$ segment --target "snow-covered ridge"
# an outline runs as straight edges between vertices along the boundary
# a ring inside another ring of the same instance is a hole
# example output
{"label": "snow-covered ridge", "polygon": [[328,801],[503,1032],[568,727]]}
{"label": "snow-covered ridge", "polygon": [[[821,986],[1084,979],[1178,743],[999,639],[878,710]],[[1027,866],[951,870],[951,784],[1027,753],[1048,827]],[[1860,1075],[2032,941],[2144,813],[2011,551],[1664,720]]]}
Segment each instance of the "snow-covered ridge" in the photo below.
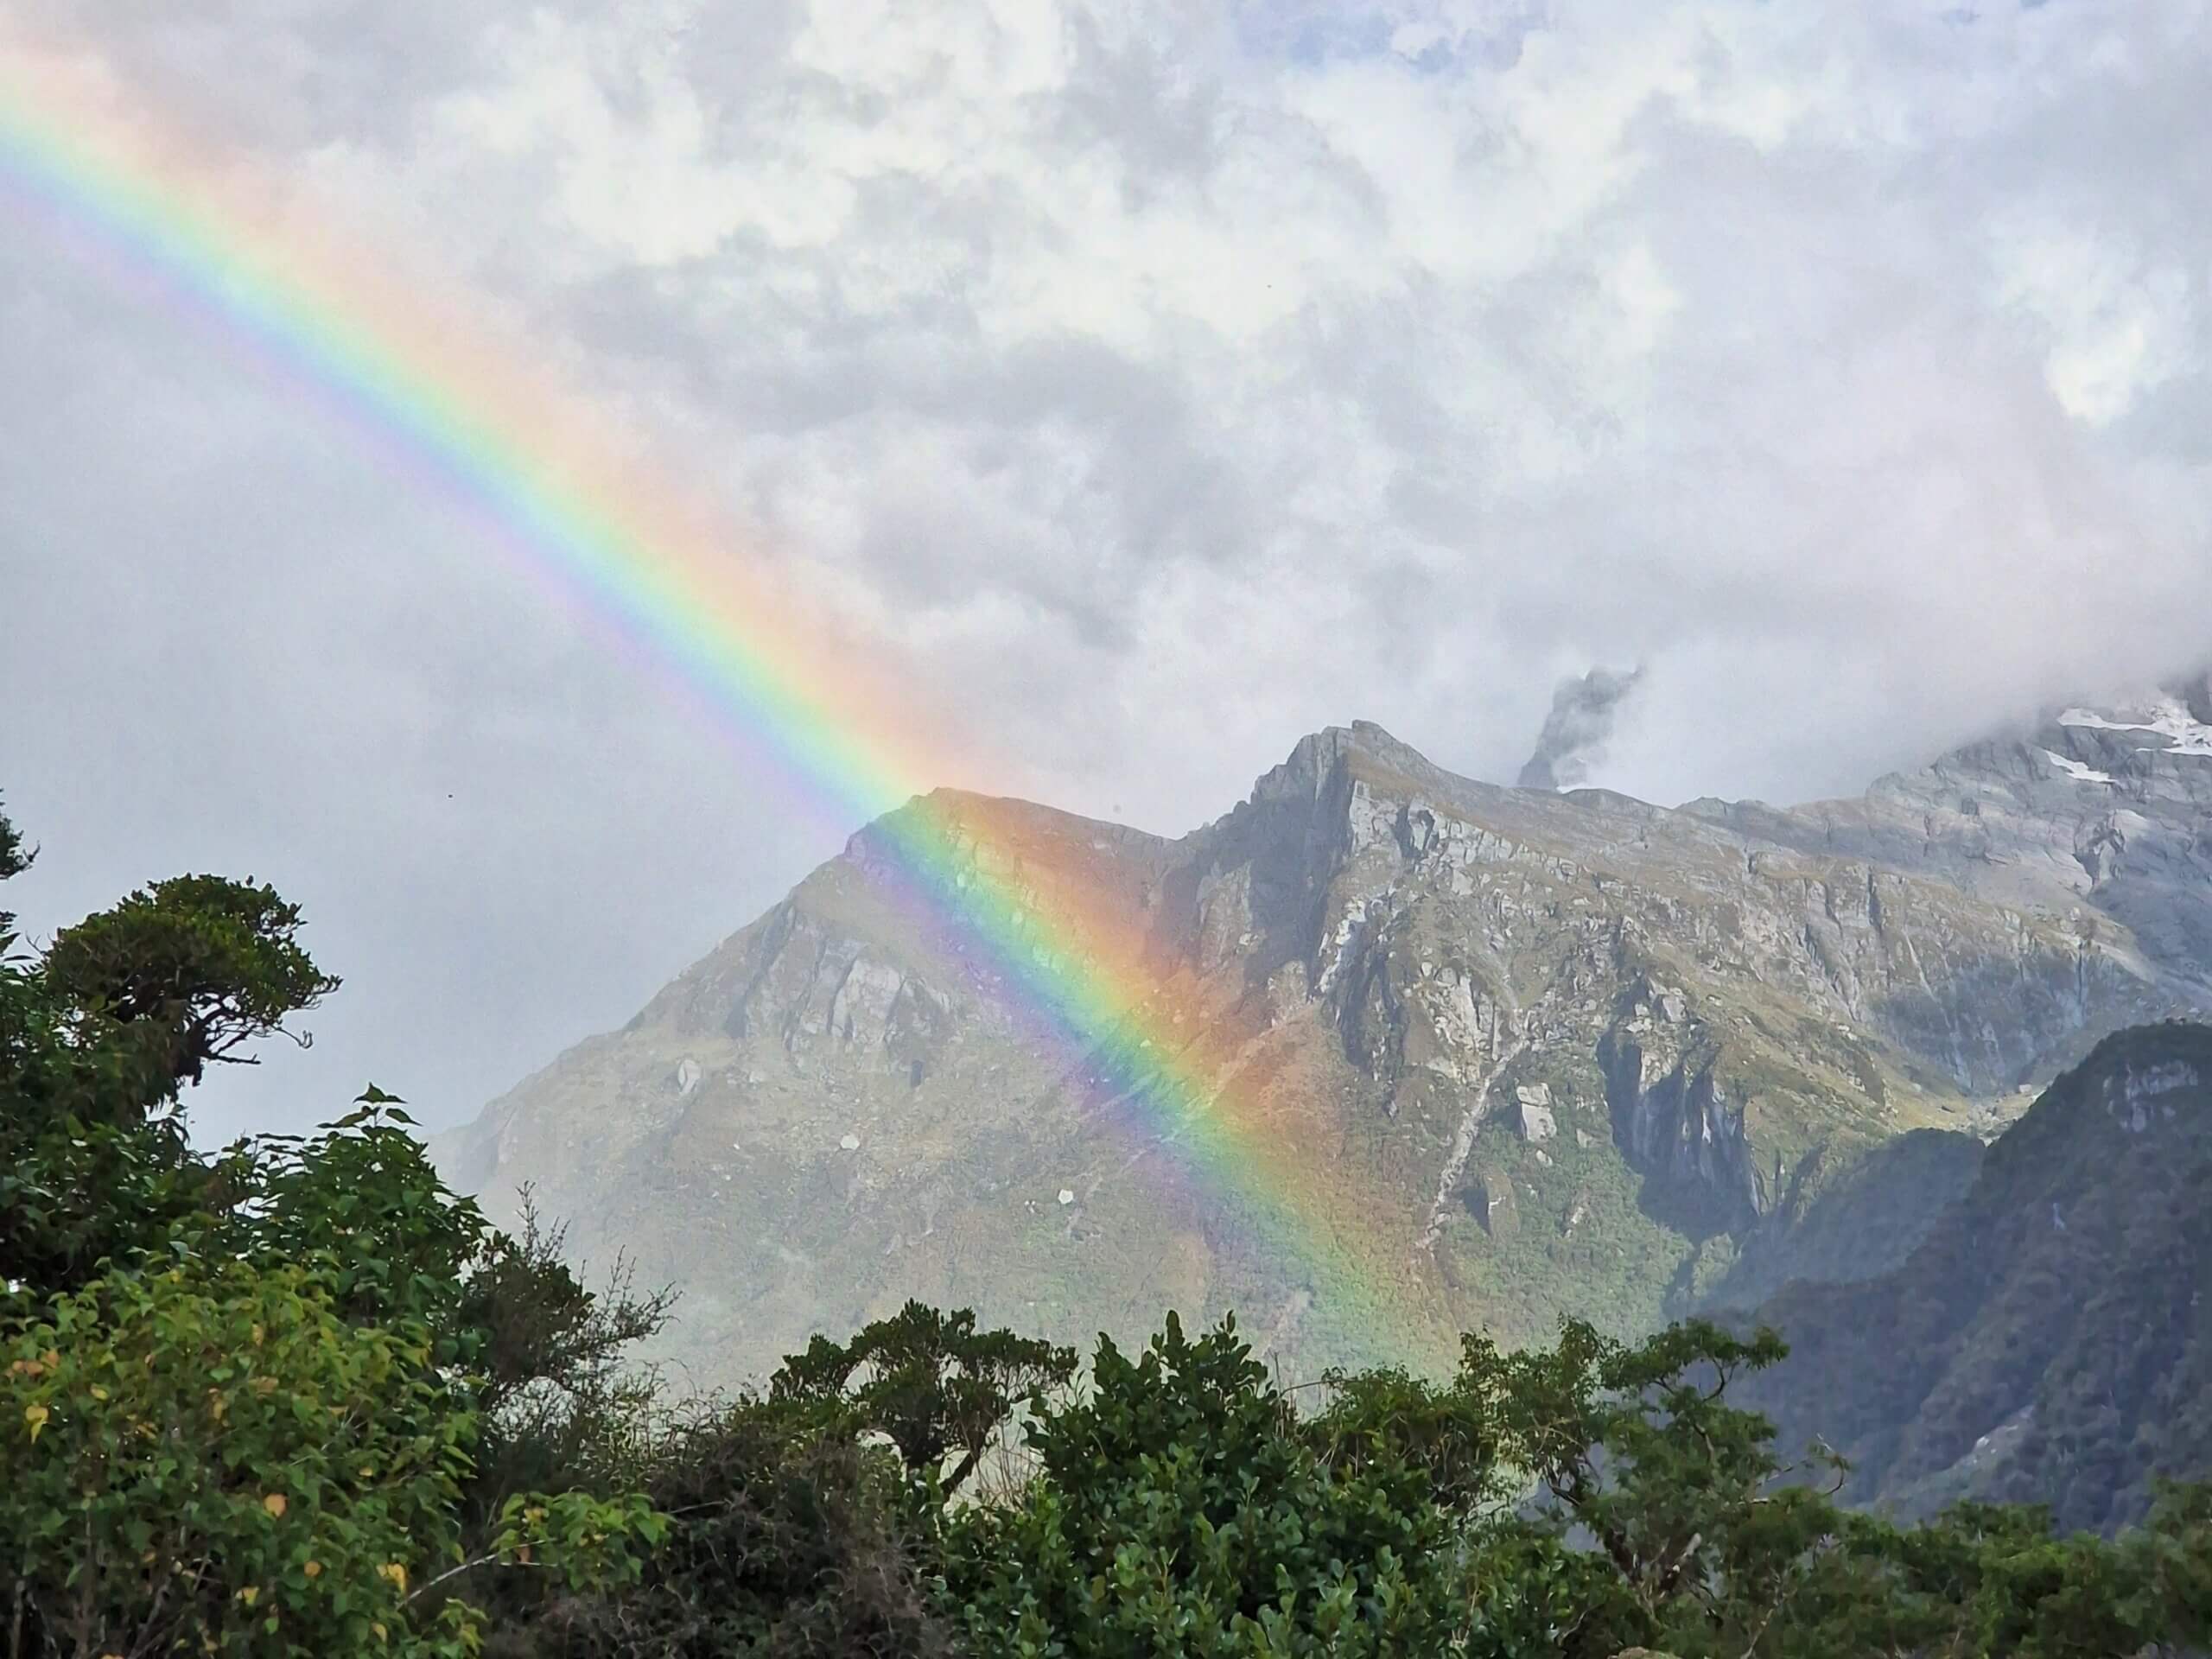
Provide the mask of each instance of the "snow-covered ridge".
{"label": "snow-covered ridge", "polygon": [[2060,725],[2099,730],[2148,732],[2167,738],[2170,743],[2162,749],[2153,745],[2140,746],[2145,750],[2177,754],[2212,757],[2212,727],[2195,719],[2179,700],[2164,696],[2149,704],[2147,721],[2114,721],[2088,709],[2068,709],[2057,716]]}

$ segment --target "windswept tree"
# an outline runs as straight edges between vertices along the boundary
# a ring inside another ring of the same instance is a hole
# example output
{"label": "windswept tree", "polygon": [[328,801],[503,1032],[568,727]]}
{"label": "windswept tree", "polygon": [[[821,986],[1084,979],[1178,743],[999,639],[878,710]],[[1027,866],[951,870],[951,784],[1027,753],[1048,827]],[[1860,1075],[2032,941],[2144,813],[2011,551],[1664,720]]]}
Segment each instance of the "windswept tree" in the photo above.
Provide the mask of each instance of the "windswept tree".
{"label": "windswept tree", "polygon": [[943,1313],[911,1300],[895,1315],[871,1324],[842,1344],[817,1335],[803,1354],[788,1357],[771,1383],[771,1398],[800,1406],[832,1408],[855,1426],[880,1433],[891,1440],[908,1468],[955,1492],[968,1480],[1012,1414],[1071,1379],[1076,1363],[1073,1351],[1001,1330],[978,1332],[973,1312]]}
{"label": "windswept tree", "polygon": [[74,1039],[85,1046],[132,1046],[142,1051],[167,1100],[183,1084],[199,1083],[212,1063],[252,1063],[245,1046],[284,1029],[287,1018],[314,1007],[340,985],[319,969],[299,941],[302,912],[267,886],[208,875],[191,875],[158,882],[57,935],[42,962],[44,986],[71,1021]]}

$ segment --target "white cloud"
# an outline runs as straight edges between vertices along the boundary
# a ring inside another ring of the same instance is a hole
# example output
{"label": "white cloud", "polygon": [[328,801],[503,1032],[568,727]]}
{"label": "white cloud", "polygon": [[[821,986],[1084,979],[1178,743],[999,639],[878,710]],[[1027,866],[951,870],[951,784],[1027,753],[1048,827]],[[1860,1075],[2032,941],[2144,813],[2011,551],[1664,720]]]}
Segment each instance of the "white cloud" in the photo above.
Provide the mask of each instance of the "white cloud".
{"label": "white cloud", "polygon": [[2134,248],[2101,238],[2090,228],[2050,225],[1999,235],[1999,294],[2003,301],[2032,318],[2044,339],[2045,374],[2053,395],[2069,415],[2091,426],[2105,426],[2127,412],[2141,395],[2179,377],[2202,372],[2204,364],[2192,281],[2186,265],[2172,258],[2148,266]]}

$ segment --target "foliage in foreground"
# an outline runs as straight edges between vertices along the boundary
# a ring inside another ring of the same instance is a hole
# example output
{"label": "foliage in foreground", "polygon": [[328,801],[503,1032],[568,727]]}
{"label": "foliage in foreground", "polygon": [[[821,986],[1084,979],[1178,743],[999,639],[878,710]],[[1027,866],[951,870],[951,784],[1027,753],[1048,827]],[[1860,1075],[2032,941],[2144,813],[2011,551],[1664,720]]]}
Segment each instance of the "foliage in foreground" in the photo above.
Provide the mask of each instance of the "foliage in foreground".
{"label": "foliage in foreground", "polygon": [[[503,1484],[525,1415],[512,1402],[548,1388],[587,1402],[604,1379],[605,1334],[637,1334],[659,1305],[594,1299],[530,1242],[504,1239],[438,1183],[397,1103],[372,1088],[355,1111],[313,1137],[268,1137],[206,1160],[189,1147],[181,1092],[334,988],[299,944],[300,914],[267,887],[196,875],[159,884],[60,934],[41,956],[25,954],[0,916],[0,1627],[9,1659],[34,1655],[471,1653],[480,1642],[477,1580],[516,1571],[587,1594],[629,1579],[666,1524],[637,1493],[556,1477],[542,1492]],[[19,837],[0,819],[0,877],[28,863]],[[502,1341],[519,1324],[547,1340]]]}
{"label": "foliage in foreground", "polygon": [[[1832,1457],[1785,1465],[1765,1420],[1729,1404],[1731,1382],[1781,1357],[1779,1339],[1690,1324],[1628,1346],[1570,1323],[1551,1349],[1512,1354],[1470,1337],[1456,1375],[1439,1383],[1388,1370],[1333,1376],[1299,1410],[1227,1323],[1192,1337],[1173,1320],[1135,1357],[1103,1339],[1080,1380],[1072,1353],[912,1304],[842,1344],[819,1338],[758,1394],[671,1414],[625,1352],[668,1316],[666,1298],[583,1290],[534,1216],[510,1238],[439,1184],[396,1100],[375,1090],[317,1135],[265,1138],[202,1159],[183,1134],[181,1091],[334,988],[298,944],[299,913],[265,888],[197,876],[155,887],[28,955],[0,919],[0,1628],[7,1659],[111,1655],[909,1656],[1026,1659],[1425,1657],[1606,1659],[1626,1649],[1783,1659],[1859,1654],[2082,1659],[2212,1640],[2212,1489],[2172,1489],[2145,1527],[2116,1539],[2056,1537],[2040,1510],[1970,1505],[1912,1529],[1835,1505]],[[22,843],[0,817],[0,878],[22,868]]]}

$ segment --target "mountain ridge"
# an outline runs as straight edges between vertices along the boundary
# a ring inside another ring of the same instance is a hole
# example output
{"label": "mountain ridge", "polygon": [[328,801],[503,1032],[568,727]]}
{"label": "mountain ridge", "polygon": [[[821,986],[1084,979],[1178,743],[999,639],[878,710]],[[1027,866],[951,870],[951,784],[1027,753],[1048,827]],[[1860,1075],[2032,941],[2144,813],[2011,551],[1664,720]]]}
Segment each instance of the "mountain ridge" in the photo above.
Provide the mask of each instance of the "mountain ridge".
{"label": "mountain ridge", "polygon": [[[1380,1357],[1361,1327],[1421,1330],[1421,1362],[1444,1355],[1461,1326],[1534,1340],[1573,1311],[1630,1335],[1717,1293],[1753,1296],[1802,1266],[1789,1236],[1869,1153],[1916,1128],[1988,1128],[2112,1028],[2204,1005],[2185,932],[2142,948],[2128,916],[2141,902],[2102,908],[2094,869],[1979,891],[1956,879],[1941,839],[1902,840],[1889,813],[1652,805],[1605,791],[1534,791],[1456,777],[1370,721],[1309,734],[1230,810],[1179,838],[1161,837],[1009,799],[938,791],[925,799],[956,877],[988,877],[1032,922],[1034,950],[1077,952],[1112,936],[1139,1010],[1247,1147],[1264,1148],[1312,1217],[1310,1248],[1359,1260],[1365,1306],[1338,1306],[1300,1263],[1260,1247],[1238,1203],[1183,1168],[1174,1126],[1116,1122],[1085,1092],[1090,1057],[1041,1050],[1009,1011],[992,964],[899,906],[884,826],[865,828],[780,903],[683,972],[620,1031],[582,1043],[438,1144],[448,1175],[499,1213],[524,1180],[590,1255],[619,1249],[689,1292],[681,1358],[709,1383],[760,1371],[817,1325],[854,1325],[913,1294],[1080,1341],[1096,1329],[1147,1328],[1165,1306],[1201,1319],[1236,1307],[1285,1364]],[[2015,831],[2111,810],[2105,790],[2046,767],[2069,791],[2005,797]],[[2000,799],[2011,763],[1947,758],[1941,788]],[[2176,832],[2129,829],[2136,857]]]}
{"label": "mountain ridge", "polygon": [[1780,1328],[1793,1351],[1779,1367],[1748,1381],[1744,1397],[1777,1421],[1786,1446],[1821,1435],[1853,1464],[1846,1497],[1918,1517],[1959,1499],[2048,1503],[2061,1527],[2110,1530],[2145,1513],[2153,1473],[2188,1479],[2212,1471],[2212,1316],[2202,1292],[2212,1274],[2212,1212],[2202,1200],[2212,1175],[2212,1028],[2177,1023],[2134,1028],[2107,1037],[1987,1148],[1971,1182],[1901,1264],[1856,1284],[1793,1282],[1751,1316]]}

